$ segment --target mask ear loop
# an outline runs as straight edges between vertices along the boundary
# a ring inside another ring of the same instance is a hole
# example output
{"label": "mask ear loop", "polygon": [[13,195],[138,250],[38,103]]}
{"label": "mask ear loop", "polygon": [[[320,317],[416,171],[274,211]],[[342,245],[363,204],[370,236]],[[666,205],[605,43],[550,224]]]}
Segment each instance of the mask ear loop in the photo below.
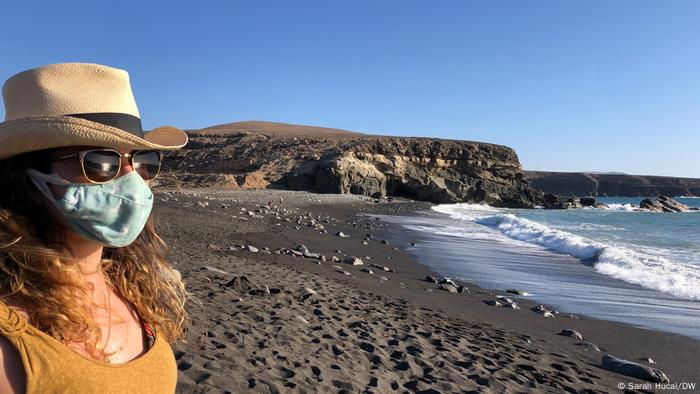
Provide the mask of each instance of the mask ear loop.
{"label": "mask ear loop", "polygon": [[[71,183],[62,178],[55,172],[47,175],[36,170],[31,168],[26,170],[27,174],[37,188],[44,194],[48,197],[52,197],[51,192],[47,185],[48,182],[63,185]],[[0,244],[0,249],[4,249],[9,247],[15,244],[20,241],[24,237],[21,235],[16,238],[8,243]]]}
{"label": "mask ear loop", "polygon": [[37,188],[41,192],[51,201],[55,201],[56,200],[48,185],[48,183],[59,185],[70,185],[70,182],[60,177],[57,173],[45,174],[37,170],[30,168],[26,169],[26,173]]}

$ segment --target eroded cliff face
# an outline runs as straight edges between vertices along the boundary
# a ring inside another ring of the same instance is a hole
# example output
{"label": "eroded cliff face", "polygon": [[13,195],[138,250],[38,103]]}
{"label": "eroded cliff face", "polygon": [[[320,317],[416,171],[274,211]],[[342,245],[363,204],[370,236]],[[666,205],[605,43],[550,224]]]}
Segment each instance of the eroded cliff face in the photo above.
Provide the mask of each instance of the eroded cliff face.
{"label": "eroded cliff face", "polygon": [[483,202],[498,206],[529,207],[543,204],[542,193],[535,191],[524,182],[522,170],[516,154],[511,148],[487,143],[419,138],[386,137],[355,135],[296,135],[264,134],[242,130],[203,130],[190,132],[190,143],[182,150],[169,154],[166,162],[170,176],[163,177],[171,183],[179,182],[189,186],[213,186],[235,188],[252,188],[275,187],[333,193],[351,193],[377,197],[400,196],[439,203],[470,202]]}
{"label": "eroded cliff face", "polygon": [[502,146],[472,142],[414,138],[379,137],[355,141],[350,149],[320,162],[316,178],[316,190],[334,192],[384,196],[402,196],[439,203],[462,202],[485,202],[495,205],[530,206],[536,203],[536,194],[528,194],[527,186],[522,182],[521,168],[516,154],[512,149]]}
{"label": "eroded cliff face", "polygon": [[566,196],[598,196],[621,197],[676,196],[700,196],[700,179],[656,176],[646,176],[622,174],[608,174],[574,173],[535,171],[525,171],[525,178],[534,187],[543,192]]}

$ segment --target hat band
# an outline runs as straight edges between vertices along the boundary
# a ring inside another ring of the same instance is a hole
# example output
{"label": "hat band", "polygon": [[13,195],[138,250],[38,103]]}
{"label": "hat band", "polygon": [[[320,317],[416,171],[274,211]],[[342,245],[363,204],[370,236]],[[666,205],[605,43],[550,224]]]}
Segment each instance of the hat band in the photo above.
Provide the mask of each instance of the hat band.
{"label": "hat band", "polygon": [[63,115],[80,118],[117,128],[130,133],[140,138],[144,137],[140,118],[129,114],[121,113],[103,112],[105,113],[88,113]]}

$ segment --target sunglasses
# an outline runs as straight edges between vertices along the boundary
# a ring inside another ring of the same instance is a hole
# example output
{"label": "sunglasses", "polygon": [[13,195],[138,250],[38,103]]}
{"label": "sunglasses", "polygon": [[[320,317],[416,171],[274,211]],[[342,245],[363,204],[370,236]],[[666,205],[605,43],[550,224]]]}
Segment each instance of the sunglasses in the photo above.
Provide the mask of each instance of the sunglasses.
{"label": "sunglasses", "polygon": [[156,178],[160,172],[163,155],[162,151],[137,151],[130,153],[123,154],[115,150],[109,149],[89,149],[51,159],[53,161],[63,160],[73,157],[77,157],[81,167],[84,176],[92,183],[105,183],[117,178],[121,170],[121,166],[122,158],[127,158],[133,169],[145,180],[152,180]]}

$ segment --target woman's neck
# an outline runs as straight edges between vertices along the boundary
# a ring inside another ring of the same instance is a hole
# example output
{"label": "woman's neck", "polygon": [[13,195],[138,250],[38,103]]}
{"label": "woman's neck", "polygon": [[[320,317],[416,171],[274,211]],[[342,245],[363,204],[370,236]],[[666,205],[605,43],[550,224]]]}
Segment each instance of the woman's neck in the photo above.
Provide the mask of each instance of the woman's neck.
{"label": "woman's neck", "polygon": [[69,238],[68,242],[72,256],[76,259],[79,270],[84,280],[91,283],[96,287],[103,287],[105,284],[104,276],[102,270],[102,258],[104,249],[103,245],[97,242],[83,238],[73,233]]}
{"label": "woman's neck", "polygon": [[93,250],[87,250],[83,253],[74,255],[78,262],[79,269],[83,277],[87,280],[89,280],[94,277],[98,278],[102,278],[102,259],[103,247],[100,247]]}

